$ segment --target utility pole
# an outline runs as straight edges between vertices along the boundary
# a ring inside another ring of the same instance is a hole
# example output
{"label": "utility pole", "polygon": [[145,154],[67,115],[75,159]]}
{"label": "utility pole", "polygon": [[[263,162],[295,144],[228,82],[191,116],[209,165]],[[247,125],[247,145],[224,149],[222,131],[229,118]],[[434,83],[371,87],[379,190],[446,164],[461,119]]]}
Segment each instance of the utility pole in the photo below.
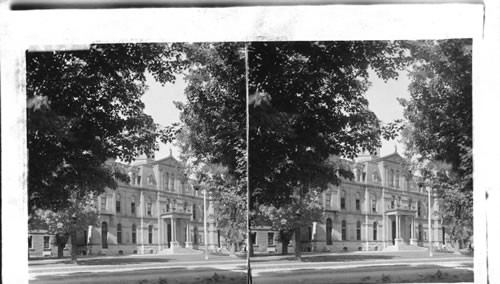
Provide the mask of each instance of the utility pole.
{"label": "utility pole", "polygon": [[429,248],[429,256],[431,257],[433,256],[432,239],[431,217],[432,216],[431,197],[431,187],[428,187],[428,224]]}
{"label": "utility pole", "polygon": [[203,195],[204,201],[203,205],[204,209],[204,234],[205,252],[205,260],[208,260],[208,248],[207,229],[207,218],[206,199],[206,189],[203,189]]}

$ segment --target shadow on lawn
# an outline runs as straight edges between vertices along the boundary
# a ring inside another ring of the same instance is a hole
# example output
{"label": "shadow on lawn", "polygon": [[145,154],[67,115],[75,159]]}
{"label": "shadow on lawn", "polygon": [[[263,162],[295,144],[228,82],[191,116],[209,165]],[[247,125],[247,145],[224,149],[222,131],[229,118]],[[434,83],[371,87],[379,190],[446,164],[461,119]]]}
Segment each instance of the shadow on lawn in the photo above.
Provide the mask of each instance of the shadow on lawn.
{"label": "shadow on lawn", "polygon": [[[398,256],[384,255],[361,255],[363,254],[349,255],[344,254],[340,255],[320,255],[312,256],[302,255],[302,262],[342,262],[357,261],[382,260],[393,259]],[[259,259],[251,259],[251,263],[271,261],[276,261],[276,259],[270,259],[263,258]],[[287,256],[278,260],[287,261],[296,261],[295,256]]]}
{"label": "shadow on lawn", "polygon": [[[96,259],[79,259],[78,262],[79,265],[122,265],[130,264],[153,263],[165,263],[169,262],[169,259],[161,258],[148,258],[143,257],[139,258],[118,258]],[[62,259],[56,262],[52,262],[51,264],[71,264],[71,260],[66,259]],[[46,265],[46,263],[33,263],[29,266],[35,266]]]}

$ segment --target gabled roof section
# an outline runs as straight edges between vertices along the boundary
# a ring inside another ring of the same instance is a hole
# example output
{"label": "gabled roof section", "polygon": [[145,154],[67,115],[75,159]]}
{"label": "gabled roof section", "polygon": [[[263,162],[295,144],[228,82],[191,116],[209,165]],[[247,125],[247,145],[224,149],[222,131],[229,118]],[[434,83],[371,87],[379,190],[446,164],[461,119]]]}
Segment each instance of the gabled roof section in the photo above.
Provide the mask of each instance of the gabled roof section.
{"label": "gabled roof section", "polygon": [[379,162],[386,161],[397,163],[399,164],[405,161],[403,157],[397,152],[394,152],[394,153],[372,160],[375,162]]}
{"label": "gabled roof section", "polygon": [[166,157],[149,163],[147,163],[151,165],[160,164],[166,164],[180,166],[184,166],[183,163],[174,158],[172,155],[170,155]]}

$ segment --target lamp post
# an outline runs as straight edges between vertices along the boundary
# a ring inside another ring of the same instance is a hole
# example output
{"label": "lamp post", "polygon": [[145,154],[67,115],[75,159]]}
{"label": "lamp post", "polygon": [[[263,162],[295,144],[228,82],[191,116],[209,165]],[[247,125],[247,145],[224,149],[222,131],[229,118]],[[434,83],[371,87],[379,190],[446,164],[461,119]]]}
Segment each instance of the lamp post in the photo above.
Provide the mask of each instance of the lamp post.
{"label": "lamp post", "polygon": [[206,189],[203,189],[203,199],[204,217],[204,234],[205,252],[205,260],[208,260],[208,254],[207,235],[207,219],[206,200]]}
{"label": "lamp post", "polygon": [[429,244],[429,256],[432,257],[433,255],[432,240],[431,215],[432,208],[431,205],[431,188],[429,187],[427,188],[428,194],[428,218]]}
{"label": "lamp post", "polygon": [[76,224],[77,218],[75,212],[71,217],[72,226],[70,234],[71,238],[71,257],[72,263],[76,264],[77,262],[76,243]]}

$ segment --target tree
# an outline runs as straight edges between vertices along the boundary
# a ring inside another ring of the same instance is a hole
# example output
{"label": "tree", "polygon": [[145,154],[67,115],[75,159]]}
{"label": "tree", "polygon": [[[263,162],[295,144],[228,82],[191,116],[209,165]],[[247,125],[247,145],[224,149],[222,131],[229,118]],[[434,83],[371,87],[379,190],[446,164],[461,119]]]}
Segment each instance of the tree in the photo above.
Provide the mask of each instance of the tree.
{"label": "tree", "polygon": [[181,147],[181,158],[188,164],[188,169],[202,186],[211,190],[211,195],[217,203],[216,212],[218,219],[218,227],[222,228],[232,247],[242,241],[246,234],[247,178],[246,131],[246,118],[245,67],[242,49],[242,43],[204,43],[184,46],[189,63],[186,78],[188,84],[186,90],[187,104],[178,103],[177,107],[181,110],[182,131],[177,138],[178,143]]}
{"label": "tree", "polygon": [[182,47],[178,45],[152,44],[111,44],[107,45],[91,45],[88,50],[43,52],[27,52],[27,119],[29,207],[32,211],[38,209],[49,209],[55,211],[69,207],[70,193],[79,192],[81,196],[90,193],[97,195],[103,191],[105,187],[116,188],[116,179],[127,180],[126,176],[104,165],[106,160],[118,158],[127,162],[141,154],[151,155],[157,147],[157,140],[168,141],[174,136],[172,127],[162,128],[153,122],[152,118],[143,112],[144,108],[141,97],[146,89],[145,80],[145,72],[151,72],[157,81],[164,83],[173,82],[175,72],[180,72],[183,62],[181,55]]}
{"label": "tree", "polygon": [[374,151],[380,144],[380,137],[383,133],[388,137],[394,134],[390,131],[384,132],[374,113],[368,109],[368,102],[364,95],[369,86],[368,69],[372,68],[383,79],[397,78],[397,70],[403,68],[407,62],[404,49],[399,42],[376,41],[378,42],[365,41],[361,42],[261,42],[251,43],[249,47],[250,85],[249,187],[252,193],[251,208],[258,208],[262,205],[271,205],[278,209],[293,201],[295,196],[303,197],[311,190],[321,191],[327,188],[328,183],[338,184],[342,178],[353,178],[352,171],[331,157],[341,157],[354,158],[361,150]]}
{"label": "tree", "polygon": [[415,167],[428,173],[427,183],[435,189],[441,204],[442,218],[447,232],[457,242],[462,243],[472,232],[472,193],[473,189],[472,168],[472,39],[452,39],[435,41],[420,41],[407,45],[415,62],[410,73],[411,82],[409,88],[411,99],[401,99],[400,103],[405,107],[404,115],[408,122],[402,136],[407,149],[406,156],[419,164]]}
{"label": "tree", "polygon": [[301,197],[297,195],[293,197],[291,204],[283,205],[278,208],[272,205],[261,205],[258,210],[257,223],[262,225],[266,225],[279,232],[279,236],[278,241],[281,242],[283,255],[288,254],[288,246],[293,237],[295,237],[295,252],[297,257],[300,257],[300,247],[296,244],[301,241],[300,234],[300,228],[308,227],[314,222],[323,219],[324,213],[323,209],[319,201],[319,194],[316,192],[308,192],[305,196]]}
{"label": "tree", "polygon": [[71,206],[56,212],[49,210],[38,209],[30,217],[29,223],[30,229],[45,229],[50,234],[55,235],[54,243],[58,249],[58,256],[59,258],[63,257],[63,250],[70,240],[71,246],[71,255],[73,263],[77,261],[77,254],[76,233],[81,232],[88,229],[89,226],[94,226],[98,225],[98,211],[95,203],[95,199],[93,195],[81,196],[79,197],[74,194],[68,201],[70,202]]}

